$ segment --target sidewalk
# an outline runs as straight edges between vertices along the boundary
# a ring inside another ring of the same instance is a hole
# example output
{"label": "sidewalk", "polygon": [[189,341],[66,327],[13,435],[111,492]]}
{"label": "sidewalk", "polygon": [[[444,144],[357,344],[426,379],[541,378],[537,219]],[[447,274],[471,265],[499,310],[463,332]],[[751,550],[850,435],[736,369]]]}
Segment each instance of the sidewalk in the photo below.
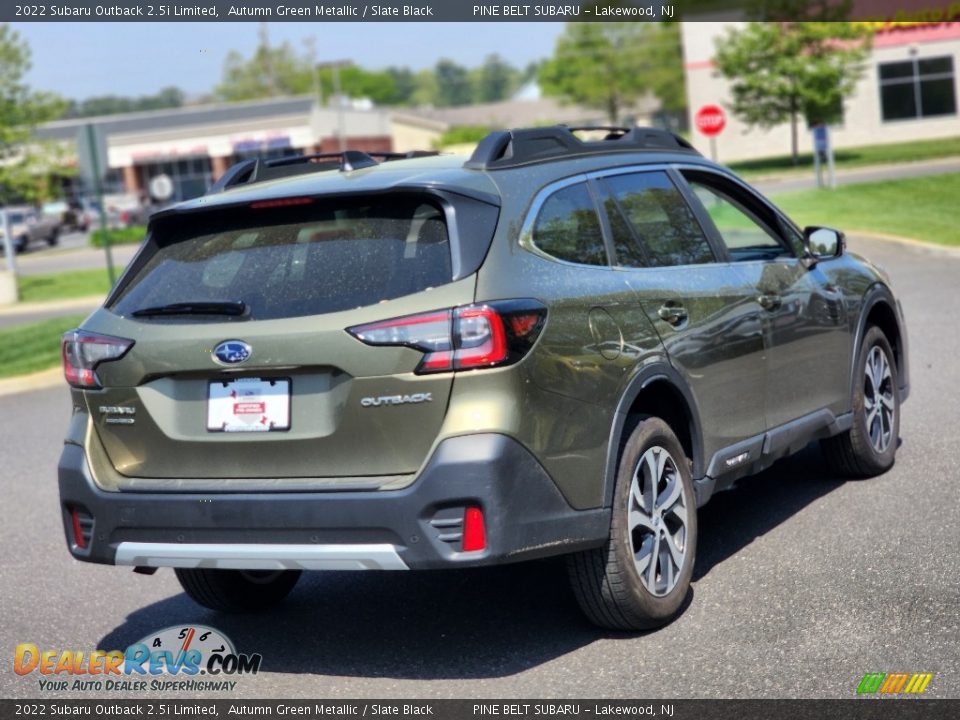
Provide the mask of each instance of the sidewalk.
{"label": "sidewalk", "polygon": [[[941,159],[892,164],[870,165],[858,167],[838,169],[835,174],[837,185],[875,182],[960,172],[960,157],[951,157]],[[792,170],[776,173],[752,175],[748,173],[745,180],[765,194],[817,188],[813,167],[803,170]],[[823,175],[826,181],[826,170]]]}
{"label": "sidewalk", "polygon": [[100,295],[94,295],[78,298],[38,302],[24,302],[0,307],[0,328],[31,323],[51,318],[67,315],[89,313],[98,308],[103,303],[104,297]]}

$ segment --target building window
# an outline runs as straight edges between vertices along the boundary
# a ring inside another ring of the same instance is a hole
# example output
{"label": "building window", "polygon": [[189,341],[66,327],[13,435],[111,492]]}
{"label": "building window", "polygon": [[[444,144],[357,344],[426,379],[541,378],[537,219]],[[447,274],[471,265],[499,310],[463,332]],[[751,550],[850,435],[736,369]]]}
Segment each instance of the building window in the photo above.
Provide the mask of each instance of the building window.
{"label": "building window", "polygon": [[878,66],[883,121],[889,121],[923,118],[957,114],[953,56],[933,58],[915,58],[901,62],[885,63]]}
{"label": "building window", "polygon": [[155,161],[137,165],[140,185],[144,193],[148,191],[150,181],[155,177],[162,174],[168,175],[173,182],[174,188],[173,201],[179,201],[191,199],[204,194],[212,182],[212,167],[211,158],[204,156],[196,156],[182,159]]}

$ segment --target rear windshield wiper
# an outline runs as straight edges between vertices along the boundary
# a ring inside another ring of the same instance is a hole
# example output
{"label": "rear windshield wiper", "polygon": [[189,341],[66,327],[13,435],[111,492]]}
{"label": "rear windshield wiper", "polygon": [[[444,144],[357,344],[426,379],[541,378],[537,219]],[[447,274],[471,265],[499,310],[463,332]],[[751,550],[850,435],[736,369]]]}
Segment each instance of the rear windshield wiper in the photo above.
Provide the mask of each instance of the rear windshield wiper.
{"label": "rear windshield wiper", "polygon": [[247,309],[246,303],[239,301],[224,302],[210,301],[197,301],[193,302],[183,302],[143,308],[136,310],[131,315],[135,317],[142,317],[176,315],[215,315],[238,316],[243,315]]}

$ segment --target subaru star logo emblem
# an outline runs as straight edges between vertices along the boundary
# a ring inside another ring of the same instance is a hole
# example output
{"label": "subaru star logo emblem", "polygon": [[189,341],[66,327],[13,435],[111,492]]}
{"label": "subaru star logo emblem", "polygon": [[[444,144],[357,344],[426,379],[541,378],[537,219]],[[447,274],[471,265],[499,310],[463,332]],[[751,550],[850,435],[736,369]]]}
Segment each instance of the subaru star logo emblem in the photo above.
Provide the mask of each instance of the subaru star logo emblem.
{"label": "subaru star logo emblem", "polygon": [[218,363],[226,365],[231,365],[243,362],[249,358],[252,353],[252,349],[250,345],[242,341],[236,340],[228,340],[217,345],[213,351],[213,359]]}

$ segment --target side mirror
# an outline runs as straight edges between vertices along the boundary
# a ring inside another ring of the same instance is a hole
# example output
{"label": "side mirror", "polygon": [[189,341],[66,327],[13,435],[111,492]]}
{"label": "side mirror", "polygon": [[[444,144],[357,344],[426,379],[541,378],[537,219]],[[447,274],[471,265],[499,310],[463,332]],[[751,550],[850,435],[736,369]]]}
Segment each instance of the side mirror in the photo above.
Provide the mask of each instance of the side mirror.
{"label": "side mirror", "polygon": [[812,226],[804,228],[803,242],[809,258],[814,261],[826,260],[841,256],[844,252],[846,242],[844,233],[830,228]]}

